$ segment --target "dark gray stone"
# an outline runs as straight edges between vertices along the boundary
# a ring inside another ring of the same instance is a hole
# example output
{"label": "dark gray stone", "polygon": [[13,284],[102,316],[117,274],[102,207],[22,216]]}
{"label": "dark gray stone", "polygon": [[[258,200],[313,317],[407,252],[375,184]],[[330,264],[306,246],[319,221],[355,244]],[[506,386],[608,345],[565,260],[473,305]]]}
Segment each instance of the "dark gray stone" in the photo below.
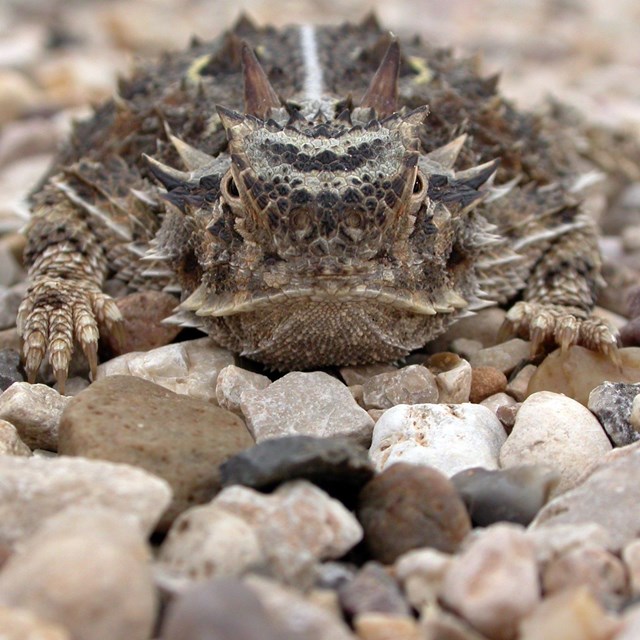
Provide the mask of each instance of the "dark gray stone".
{"label": "dark gray stone", "polygon": [[630,421],[631,410],[634,398],[640,393],[640,383],[632,384],[617,382],[605,382],[591,391],[589,396],[588,407],[596,416],[612,441],[617,446],[624,446],[640,440],[640,433],[633,426]]}
{"label": "dark gray stone", "polygon": [[504,521],[528,525],[547,501],[551,491],[559,482],[559,473],[540,465],[523,465],[500,470],[488,470],[481,468],[468,469],[453,476],[451,480],[464,501],[474,525],[485,527],[497,522]]}
{"label": "dark gray stone", "polygon": [[346,438],[322,438],[307,436],[288,436],[266,440],[232,457],[221,466],[221,481],[223,486],[240,484],[261,490],[271,490],[280,484],[293,479],[306,479],[320,487],[333,496],[348,504],[353,504],[361,488],[370,480],[374,472],[365,448]]}
{"label": "dark gray stone", "polygon": [[20,361],[20,356],[18,352],[12,349],[2,349],[0,352],[0,391],[4,391],[15,382],[23,382],[25,379]]}

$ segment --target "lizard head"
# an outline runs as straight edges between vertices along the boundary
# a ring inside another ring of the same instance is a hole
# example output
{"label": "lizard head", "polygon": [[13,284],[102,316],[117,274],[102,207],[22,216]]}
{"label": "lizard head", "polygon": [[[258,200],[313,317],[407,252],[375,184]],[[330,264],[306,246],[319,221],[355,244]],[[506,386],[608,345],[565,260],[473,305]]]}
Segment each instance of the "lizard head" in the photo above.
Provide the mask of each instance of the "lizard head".
{"label": "lizard head", "polygon": [[293,104],[282,105],[248,46],[243,49],[245,76],[245,113],[217,108],[228,142],[228,152],[212,159],[174,139],[177,149],[191,172],[175,172],[154,161],[151,168],[168,189],[168,199],[178,205],[182,215],[167,216],[157,242],[176,249],[174,265],[188,294],[181,304],[181,311],[197,316],[217,341],[276,368],[305,367],[396,359],[427,341],[479,300],[478,255],[499,242],[482,216],[475,215],[474,207],[489,193],[482,188],[496,170],[495,161],[459,172],[452,169],[466,136],[426,154],[420,141],[425,132],[426,105],[410,111],[396,109],[399,48],[393,41],[359,107],[332,111],[326,108],[305,115]]}

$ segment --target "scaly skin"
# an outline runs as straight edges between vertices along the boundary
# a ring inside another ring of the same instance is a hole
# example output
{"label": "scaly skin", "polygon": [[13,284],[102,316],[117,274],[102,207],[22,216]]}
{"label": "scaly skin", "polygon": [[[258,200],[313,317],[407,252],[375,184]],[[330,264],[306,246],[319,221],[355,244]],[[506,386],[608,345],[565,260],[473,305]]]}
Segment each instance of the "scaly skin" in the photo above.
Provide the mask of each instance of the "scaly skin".
{"label": "scaly skin", "polygon": [[211,43],[195,43],[190,50],[141,67],[120,88],[119,95],[78,128],[34,198],[27,252],[31,284],[18,318],[27,370],[32,381],[46,356],[63,382],[76,341],[95,370],[99,332],[117,332],[120,320],[116,304],[102,292],[106,279],[119,279],[132,289],[180,286],[181,302],[174,319],[206,330],[216,342],[276,369],[294,369],[395,360],[424,345],[456,320],[483,306],[512,303],[506,329],[532,340],[535,347],[580,345],[614,355],[616,335],[604,321],[591,317],[600,266],[595,230],[573,189],[578,158],[569,145],[557,145],[542,119],[519,112],[496,94],[495,80],[480,78],[473,63],[413,41],[399,44],[370,19],[359,25],[317,28],[258,29],[242,19],[234,29]]}

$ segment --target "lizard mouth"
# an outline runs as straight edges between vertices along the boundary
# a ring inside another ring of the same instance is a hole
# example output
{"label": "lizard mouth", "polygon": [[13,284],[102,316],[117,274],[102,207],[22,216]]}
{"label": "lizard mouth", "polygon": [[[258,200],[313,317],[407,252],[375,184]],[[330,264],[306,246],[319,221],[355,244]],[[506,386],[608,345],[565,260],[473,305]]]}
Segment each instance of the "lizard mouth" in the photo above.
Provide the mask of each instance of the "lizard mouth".
{"label": "lizard mouth", "polygon": [[282,288],[254,293],[245,291],[230,293],[212,293],[203,284],[179,305],[179,310],[191,312],[200,317],[224,317],[261,310],[307,300],[312,303],[322,302],[343,303],[366,302],[411,312],[418,315],[432,316],[438,314],[455,313],[469,305],[468,301],[453,290],[439,292],[436,296],[428,295],[424,292],[407,292],[389,287],[361,284],[354,285],[332,280],[309,287]]}

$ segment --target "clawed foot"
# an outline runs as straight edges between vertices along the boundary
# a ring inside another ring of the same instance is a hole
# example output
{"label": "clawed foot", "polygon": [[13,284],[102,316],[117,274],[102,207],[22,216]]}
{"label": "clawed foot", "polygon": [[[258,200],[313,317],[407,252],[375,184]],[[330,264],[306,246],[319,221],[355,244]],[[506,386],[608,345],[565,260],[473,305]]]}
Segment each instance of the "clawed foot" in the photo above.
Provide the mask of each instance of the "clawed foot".
{"label": "clawed foot", "polygon": [[122,317],[115,301],[90,283],[72,282],[64,279],[44,278],[32,283],[19,309],[17,323],[23,342],[23,357],[29,382],[34,382],[42,362],[47,355],[62,394],[75,344],[79,344],[87,359],[93,378],[96,374],[99,327],[117,336],[122,333]]}
{"label": "clawed foot", "polygon": [[580,318],[572,314],[565,307],[522,301],[515,304],[508,312],[499,336],[500,339],[515,335],[530,340],[532,345],[532,356],[538,354],[543,346],[557,345],[564,351],[572,346],[577,345],[602,353],[618,364],[619,359],[616,330],[605,320],[597,317]]}

